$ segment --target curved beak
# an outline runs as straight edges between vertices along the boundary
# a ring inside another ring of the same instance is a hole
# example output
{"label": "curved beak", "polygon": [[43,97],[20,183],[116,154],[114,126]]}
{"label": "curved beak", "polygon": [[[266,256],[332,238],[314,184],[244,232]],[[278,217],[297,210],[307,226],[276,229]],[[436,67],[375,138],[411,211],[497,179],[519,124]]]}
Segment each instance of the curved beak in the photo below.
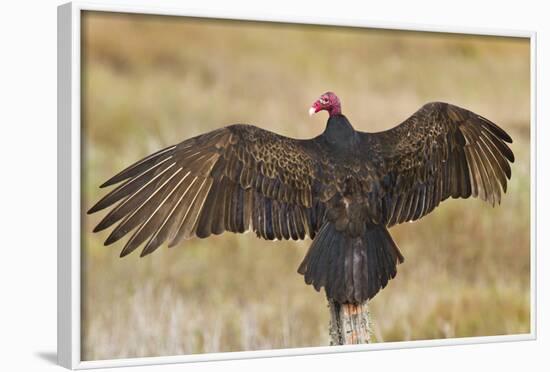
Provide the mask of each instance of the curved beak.
{"label": "curved beak", "polygon": [[308,112],[310,117],[314,114],[320,111],[321,109],[321,104],[317,101],[313,103],[313,104],[310,108]]}

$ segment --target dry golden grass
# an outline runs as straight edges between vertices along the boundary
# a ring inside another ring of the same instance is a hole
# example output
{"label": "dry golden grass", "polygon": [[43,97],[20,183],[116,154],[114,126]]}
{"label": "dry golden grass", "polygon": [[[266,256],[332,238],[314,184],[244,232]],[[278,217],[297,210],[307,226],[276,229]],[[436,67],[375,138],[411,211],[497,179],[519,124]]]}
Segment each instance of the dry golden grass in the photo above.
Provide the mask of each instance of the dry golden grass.
{"label": "dry golden grass", "polygon": [[[427,101],[440,100],[455,103],[484,115],[506,129],[514,139],[512,147],[517,157],[508,191],[501,206],[494,208],[477,200],[447,201],[425,219],[390,230],[406,258],[396,278],[372,301],[371,308],[377,342],[505,334],[530,332],[530,277],[529,50],[528,40],[405,32],[212,21],[178,18],[90,13],[84,16],[83,81],[83,212],[104,193],[97,186],[125,166],[162,147],[230,123],[247,122],[293,137],[310,138],[323,130],[326,117],[319,115],[310,120],[305,113],[318,94],[333,89],[343,101],[343,110],[358,130],[375,131],[395,126]],[[120,260],[121,243],[104,248],[105,233],[90,233],[102,215],[83,215],[82,350],[84,359],[95,359],[327,345],[328,312],[324,295],[311,289],[295,271],[311,242],[267,242],[248,235],[226,234],[204,240],[190,240],[173,249],[164,248],[141,260],[136,253]]]}

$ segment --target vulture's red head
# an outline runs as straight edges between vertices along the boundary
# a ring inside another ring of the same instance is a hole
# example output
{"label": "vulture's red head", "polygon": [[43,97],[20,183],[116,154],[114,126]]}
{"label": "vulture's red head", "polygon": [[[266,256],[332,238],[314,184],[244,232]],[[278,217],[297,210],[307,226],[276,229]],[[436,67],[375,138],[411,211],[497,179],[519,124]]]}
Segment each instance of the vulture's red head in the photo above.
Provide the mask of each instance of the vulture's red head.
{"label": "vulture's red head", "polygon": [[336,115],[341,113],[341,106],[339,98],[332,92],[327,92],[323,94],[314,102],[309,110],[309,114],[310,116],[320,111],[325,110],[329,113],[329,117],[330,116]]}

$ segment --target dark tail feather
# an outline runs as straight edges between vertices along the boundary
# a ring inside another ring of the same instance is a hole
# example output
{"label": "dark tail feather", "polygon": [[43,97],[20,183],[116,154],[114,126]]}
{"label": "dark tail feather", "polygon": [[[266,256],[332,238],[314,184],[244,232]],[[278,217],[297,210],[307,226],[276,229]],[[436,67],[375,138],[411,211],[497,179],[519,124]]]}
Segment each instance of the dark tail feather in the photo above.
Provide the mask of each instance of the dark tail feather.
{"label": "dark tail feather", "polygon": [[316,236],[306,256],[298,269],[299,273],[304,275],[306,284],[312,284],[317,291],[324,287],[328,298],[332,299],[340,303],[362,303],[374,297],[397,273],[397,264],[402,263],[404,259],[386,228],[382,226],[368,226],[362,236],[353,238],[349,237],[343,232],[337,231],[333,223],[325,223]]}

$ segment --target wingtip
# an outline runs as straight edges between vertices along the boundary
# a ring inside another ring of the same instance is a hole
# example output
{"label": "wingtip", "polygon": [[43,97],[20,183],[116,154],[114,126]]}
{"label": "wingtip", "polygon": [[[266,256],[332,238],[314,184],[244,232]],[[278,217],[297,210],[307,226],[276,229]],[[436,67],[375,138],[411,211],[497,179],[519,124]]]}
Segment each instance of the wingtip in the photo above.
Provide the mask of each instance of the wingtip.
{"label": "wingtip", "polygon": [[493,124],[496,128],[500,130],[499,135],[500,133],[500,138],[505,142],[511,144],[513,143],[513,140],[511,136],[505,131],[501,128],[497,126],[495,125],[497,124]]}
{"label": "wingtip", "polygon": [[127,244],[125,246],[120,253],[120,256],[118,257],[122,258],[128,255],[134,251],[136,249],[134,248],[129,249]]}
{"label": "wingtip", "polygon": [[[115,238],[112,233],[111,233],[104,242],[104,246],[108,246],[112,244],[118,240],[118,238]],[[99,229],[98,231],[100,231]]]}
{"label": "wingtip", "polygon": [[143,249],[140,254],[140,258],[142,258],[151,254],[154,250],[151,250]]}
{"label": "wingtip", "polygon": [[118,174],[110,178],[104,182],[99,186],[99,188],[103,188],[114,185],[126,179],[120,176],[122,175]]}
{"label": "wingtip", "polygon": [[478,114],[478,118],[485,122],[488,127],[490,128],[491,132],[503,141],[507,143],[513,143],[513,140],[509,134],[503,129],[488,119]]}
{"label": "wingtip", "polygon": [[98,208],[97,204],[94,205],[85,213],[89,215],[94,213],[100,210],[100,208]]}
{"label": "wingtip", "polygon": [[114,184],[111,180],[113,179],[110,179],[106,181],[99,186],[99,188],[104,188],[112,185]]}

